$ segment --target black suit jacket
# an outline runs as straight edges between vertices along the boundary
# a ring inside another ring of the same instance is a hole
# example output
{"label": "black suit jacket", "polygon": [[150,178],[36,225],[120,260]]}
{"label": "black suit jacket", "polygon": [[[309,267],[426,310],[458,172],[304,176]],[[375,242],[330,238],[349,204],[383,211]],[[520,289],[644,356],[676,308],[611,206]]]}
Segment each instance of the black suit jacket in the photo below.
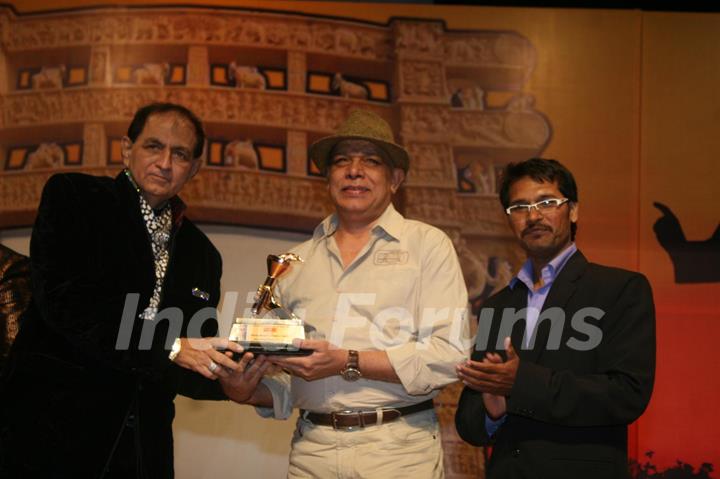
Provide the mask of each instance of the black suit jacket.
{"label": "black suit jacket", "polygon": [[[78,174],[54,175],[45,186],[31,239],[32,303],[21,319],[20,330],[0,383],[0,477],[93,478],[104,477],[104,469],[114,451],[113,463],[135,468],[136,463],[146,478],[170,478],[173,474],[172,422],[174,415],[173,400],[177,392],[196,398],[224,399],[218,384],[177,366],[168,359],[168,349],[176,336],[188,336],[187,326],[194,312],[204,312],[203,337],[217,334],[216,309],[220,294],[221,256],[204,234],[186,218],[175,223],[170,242],[170,258],[159,308],[178,308],[173,332],[169,320],[144,321],[137,316],[148,305],[155,283],[154,263],[150,242],[140,211],[138,194],[122,172],[116,179]],[[151,342],[141,347],[142,327],[157,326]],[[133,329],[127,344],[116,348],[121,327]],[[208,293],[209,301],[192,294],[193,287]]]}
{"label": "black suit jacket", "polygon": [[[648,405],[653,386],[655,365],[655,321],[651,289],[645,277],[640,274],[590,263],[578,250],[568,261],[555,280],[543,307],[544,312],[554,309],[565,313],[564,328],[551,330],[551,320],[539,318],[534,348],[526,350],[521,349],[525,320],[518,320],[512,329],[512,342],[521,359],[515,383],[507,400],[506,420],[492,437],[488,437],[485,425],[485,411],[480,393],[467,387],[463,390],[456,415],[456,425],[461,438],[474,445],[494,445],[487,469],[487,478],[607,479],[627,477],[627,425],[637,419]],[[526,307],[528,289],[519,281],[513,289],[507,287],[488,300],[481,311],[478,336],[472,359],[481,361],[486,351],[502,350],[501,317],[505,308],[520,310]],[[591,337],[602,331],[598,346],[586,351]]]}

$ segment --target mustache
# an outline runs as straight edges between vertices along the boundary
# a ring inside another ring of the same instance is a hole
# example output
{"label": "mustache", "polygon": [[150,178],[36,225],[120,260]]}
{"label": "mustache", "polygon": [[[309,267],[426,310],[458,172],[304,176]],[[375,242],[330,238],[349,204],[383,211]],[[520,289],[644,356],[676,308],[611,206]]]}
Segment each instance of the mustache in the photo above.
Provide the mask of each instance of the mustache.
{"label": "mustache", "polygon": [[532,233],[536,231],[546,231],[551,232],[553,231],[551,227],[550,226],[539,223],[535,223],[535,224],[528,225],[525,229],[523,229],[521,234],[524,236],[525,235]]}

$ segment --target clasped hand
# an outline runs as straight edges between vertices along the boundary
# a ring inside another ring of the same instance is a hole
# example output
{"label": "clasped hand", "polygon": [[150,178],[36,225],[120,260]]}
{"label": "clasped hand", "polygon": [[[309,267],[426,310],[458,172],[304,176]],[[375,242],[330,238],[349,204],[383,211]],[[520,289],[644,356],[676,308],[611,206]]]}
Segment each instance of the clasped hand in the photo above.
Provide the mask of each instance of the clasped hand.
{"label": "clasped hand", "polygon": [[499,355],[495,353],[486,353],[485,358],[481,361],[468,360],[464,363],[457,365],[456,369],[458,377],[470,388],[480,392],[489,393],[497,395],[508,396],[510,393],[514,384],[520,360],[511,343],[509,338],[505,338],[505,345],[507,356],[507,360],[503,362]]}
{"label": "clasped hand", "polygon": [[269,356],[268,360],[293,375],[308,381],[320,379],[338,374],[345,365],[347,358],[347,351],[342,349],[334,349],[326,340],[295,340],[294,345],[302,349],[312,349],[313,353],[307,356]]}
{"label": "clasped hand", "polygon": [[207,378],[215,380],[219,377],[227,377],[230,371],[234,371],[239,367],[239,363],[233,361],[232,357],[234,353],[242,353],[244,349],[240,345],[227,339],[226,338],[181,338],[181,349],[174,362],[184,368],[198,372]]}
{"label": "clasped hand", "polygon": [[309,381],[338,374],[344,365],[347,355],[346,350],[332,349],[327,341],[321,340],[298,340],[293,344],[302,349],[312,349],[313,353],[307,356],[258,355],[252,363],[248,363],[254,356],[250,353],[244,353],[238,367],[229,376],[220,378],[221,384],[226,395],[232,400],[239,403],[245,403],[262,404],[262,394],[257,395],[258,386],[264,374],[271,374],[275,368],[282,369],[291,374]]}
{"label": "clasped hand", "polygon": [[510,338],[505,338],[505,346],[507,360],[503,361],[498,353],[487,353],[482,361],[469,360],[456,366],[457,377],[468,387],[482,393],[483,401],[489,416],[494,420],[506,413],[506,396],[509,396],[515,381],[520,360],[511,343]]}

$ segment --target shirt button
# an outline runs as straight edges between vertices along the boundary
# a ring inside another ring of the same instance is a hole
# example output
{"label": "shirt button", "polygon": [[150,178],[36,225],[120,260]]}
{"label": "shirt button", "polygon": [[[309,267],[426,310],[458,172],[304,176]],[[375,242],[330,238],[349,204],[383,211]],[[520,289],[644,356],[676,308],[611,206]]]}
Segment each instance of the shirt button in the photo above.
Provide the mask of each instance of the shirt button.
{"label": "shirt button", "polygon": [[519,457],[520,453],[520,451],[519,449],[515,449],[511,451],[511,456],[516,458]]}

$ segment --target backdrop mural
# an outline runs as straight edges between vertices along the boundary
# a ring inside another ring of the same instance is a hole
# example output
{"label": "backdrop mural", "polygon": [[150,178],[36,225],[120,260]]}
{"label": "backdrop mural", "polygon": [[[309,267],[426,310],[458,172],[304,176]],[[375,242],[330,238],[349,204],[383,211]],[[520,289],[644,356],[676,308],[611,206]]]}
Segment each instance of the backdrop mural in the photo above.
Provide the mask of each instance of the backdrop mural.
{"label": "backdrop mural", "polygon": [[[82,7],[82,1],[67,2],[76,8],[51,12],[39,2],[0,9],[0,229],[31,225],[44,181],[57,170],[113,175],[122,167],[118,142],[137,107],[158,99],[183,103],[196,111],[206,124],[209,138],[202,171],[183,194],[196,221],[308,232],[329,210],[323,180],[308,160],[307,148],[314,140],[331,132],[353,108],[368,108],[387,119],[412,156],[412,168],[397,205],[404,215],[442,227],[453,239],[475,311],[484,299],[507,283],[523,259],[511,237],[497,199],[497,175],[505,163],[543,154],[564,161],[576,174],[580,187],[581,215],[578,244],[592,260],[644,272],[653,283],[658,311],[658,381],[650,408],[629,434],[637,474],[660,477],[679,458],[695,472],[718,462],[719,422],[713,403],[720,398],[713,341],[720,333],[719,222],[712,192],[717,192],[720,108],[715,86],[720,79],[720,16],[712,14],[670,14],[630,11],[447,7],[288,2],[252,3],[232,9],[219,1],[189,6]],[[435,400],[442,420],[447,477],[483,477],[483,453],[457,439],[452,419],[459,388],[449,388]]]}
{"label": "backdrop mural", "polygon": [[[443,227],[454,239],[474,307],[508,282],[519,257],[509,236],[496,194],[497,174],[506,162],[539,155],[550,138],[550,122],[534,108],[534,98],[523,89],[535,63],[535,48],[523,35],[512,31],[452,32],[439,20],[396,19],[384,26],[288,14],[283,15],[233,10],[159,8],[78,10],[50,16],[23,17],[6,8],[1,12],[6,83],[3,99],[3,186],[0,192],[0,219],[6,227],[30,223],[44,182],[53,172],[67,170],[109,175],[122,167],[118,143],[136,108],[150,101],[167,100],[187,105],[206,122],[209,139],[204,172],[193,181],[184,196],[197,220],[249,224],[287,229],[310,229],[329,212],[322,178],[306,156],[309,143],[332,132],[353,108],[369,108],[389,120],[412,156],[414,164],[398,205],[407,216]],[[457,384],[438,397],[449,477],[477,477],[483,469],[478,451],[465,445],[455,434],[454,414],[459,388]],[[486,239],[494,248],[477,248],[476,239]]]}

